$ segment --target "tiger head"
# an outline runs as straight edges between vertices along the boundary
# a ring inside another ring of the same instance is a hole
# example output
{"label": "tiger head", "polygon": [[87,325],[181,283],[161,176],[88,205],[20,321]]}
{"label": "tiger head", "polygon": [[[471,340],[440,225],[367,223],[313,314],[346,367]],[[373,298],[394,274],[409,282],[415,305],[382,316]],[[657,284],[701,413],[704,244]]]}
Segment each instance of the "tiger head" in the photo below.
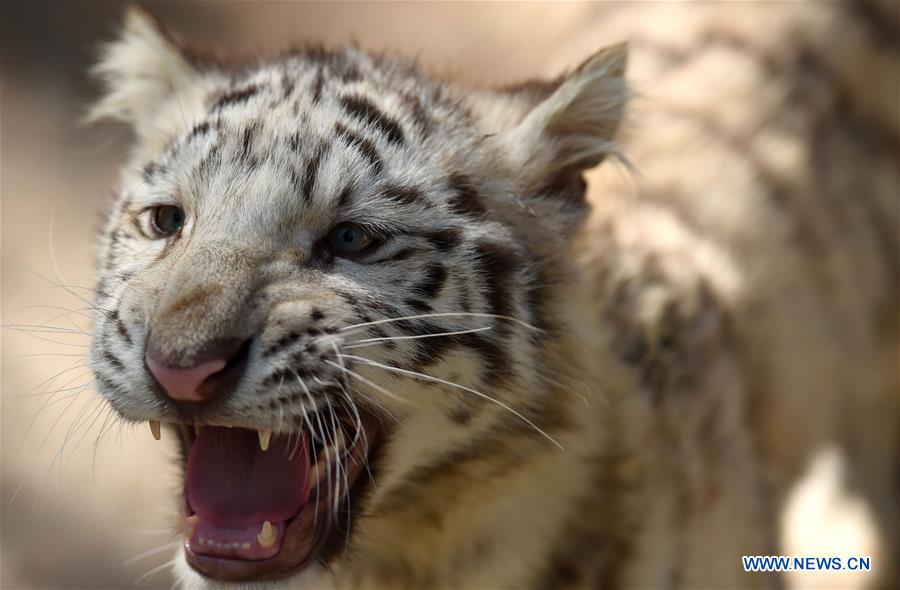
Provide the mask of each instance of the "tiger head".
{"label": "tiger head", "polygon": [[625,105],[624,47],[604,49],[565,77],[501,89],[466,89],[428,77],[409,61],[359,51],[310,48],[251,63],[227,64],[189,53],[140,11],[130,11],[120,38],[105,47],[96,71],[106,90],[92,116],[126,121],[136,136],[102,238],[97,306],[100,311],[91,341],[90,362],[100,392],[124,420],[149,422],[155,436],[175,437],[183,454],[184,488],[178,505],[184,540],[182,570],[191,585],[346,572],[379,540],[379,523],[414,521],[418,505],[440,515],[453,498],[430,496],[421,473],[464,457],[474,440],[486,461],[502,437],[552,451],[568,412],[547,385],[560,341],[567,337],[560,286],[572,279],[568,242],[586,213],[582,173],[616,151],[611,141]]}

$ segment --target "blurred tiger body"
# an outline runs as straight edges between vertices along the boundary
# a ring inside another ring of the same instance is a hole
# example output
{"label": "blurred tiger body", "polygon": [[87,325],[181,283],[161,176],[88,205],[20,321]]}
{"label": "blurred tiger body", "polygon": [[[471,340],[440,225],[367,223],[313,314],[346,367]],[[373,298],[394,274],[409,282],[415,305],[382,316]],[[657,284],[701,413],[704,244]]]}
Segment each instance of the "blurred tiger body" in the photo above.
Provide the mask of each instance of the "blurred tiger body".
{"label": "blurred tiger body", "polygon": [[[618,148],[613,141],[627,98],[624,47],[603,50],[563,79],[495,91],[467,90],[428,78],[407,63],[354,51],[302,51],[259,65],[231,68],[189,59],[144,17],[132,12],[122,39],[108,49],[99,69],[109,89],[95,114],[127,120],[138,138],[106,233],[98,305],[110,311],[96,329],[91,359],[102,393],[127,419],[175,422],[183,418],[155,388],[143,365],[148,349],[176,358],[198,358],[206,341],[236,334],[254,339],[241,383],[224,401],[194,414],[211,424],[301,431],[309,421],[304,393],[327,407],[337,407],[337,389],[289,383],[297,371],[319,384],[332,381],[380,424],[368,458],[372,470],[348,488],[349,523],[298,571],[281,581],[243,580],[255,587],[771,587],[774,574],[745,574],[740,555],[779,555],[779,519],[785,496],[813,452],[825,443],[837,444],[853,462],[853,479],[882,524],[883,564],[897,553],[900,433],[897,192],[900,131],[890,87],[858,75],[897,64],[897,37],[873,49],[866,27],[876,26],[854,7],[787,9],[777,22],[781,32],[809,27],[805,35],[756,35],[768,12],[753,8],[739,26],[721,10],[688,12],[681,32],[653,32],[639,13],[609,23],[631,38],[632,71],[666,83],[637,99]],[[380,250],[349,262],[321,249],[321,237],[334,223],[352,216],[374,218],[390,229]],[[189,220],[175,237],[154,240],[143,214],[163,201],[182,205]],[[220,583],[181,557],[176,568],[186,588],[218,587]],[[583,183],[582,173],[621,150],[639,171],[635,177],[605,163]],[[839,50],[820,40],[839,23],[852,27]],[[871,579],[888,587],[898,574],[883,566]]]}
{"label": "blurred tiger body", "polygon": [[[755,529],[768,554],[785,551],[780,517],[784,499],[818,448],[839,448],[848,464],[846,487],[867,498],[881,537],[880,572],[863,580],[842,580],[840,584],[895,586],[898,575],[900,408],[900,306],[900,115],[897,110],[900,12],[890,3],[860,2],[824,6],[793,5],[777,11],[766,5],[674,7],[651,6],[610,12],[593,31],[630,39],[630,73],[643,95],[631,104],[632,125],[623,146],[641,174],[633,180],[602,167],[590,177],[593,212],[577,248],[601,304],[600,321],[617,327],[609,336],[619,340],[619,361],[639,372],[638,386],[650,399],[645,435],[657,440],[660,464],[682,465],[667,483],[672,529],[646,532],[675,557],[674,579],[689,586],[739,585],[712,573],[728,575],[734,558],[707,558],[728,544],[733,529]],[[840,541],[825,526],[804,532],[818,552],[829,553]],[[755,517],[722,496],[741,497],[759,510]],[[657,586],[659,578],[640,578],[638,585]],[[568,49],[574,51],[590,42],[581,38]]]}

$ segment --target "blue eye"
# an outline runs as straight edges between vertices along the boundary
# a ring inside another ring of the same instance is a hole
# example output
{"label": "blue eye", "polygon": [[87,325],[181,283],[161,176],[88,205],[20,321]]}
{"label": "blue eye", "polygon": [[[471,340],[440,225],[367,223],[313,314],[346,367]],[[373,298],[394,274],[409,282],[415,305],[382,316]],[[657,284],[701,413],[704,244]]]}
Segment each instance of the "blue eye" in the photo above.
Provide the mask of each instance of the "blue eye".
{"label": "blue eye", "polygon": [[375,240],[371,234],[356,224],[350,223],[341,223],[332,229],[328,237],[328,242],[333,252],[338,256],[358,253],[364,250],[372,244]]}

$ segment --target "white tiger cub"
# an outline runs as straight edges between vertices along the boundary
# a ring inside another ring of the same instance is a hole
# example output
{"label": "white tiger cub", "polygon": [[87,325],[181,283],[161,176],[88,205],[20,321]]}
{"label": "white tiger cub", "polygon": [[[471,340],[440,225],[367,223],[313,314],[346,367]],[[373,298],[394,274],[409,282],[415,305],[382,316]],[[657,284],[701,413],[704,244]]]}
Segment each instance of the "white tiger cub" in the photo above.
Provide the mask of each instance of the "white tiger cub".
{"label": "white tiger cub", "polygon": [[[131,10],[120,38],[106,47],[97,70],[107,89],[93,116],[127,121],[135,132],[134,153],[126,165],[104,235],[97,305],[103,310],[93,334],[90,358],[100,392],[126,420],[149,422],[153,435],[177,438],[183,456],[184,488],[178,501],[183,542],[176,569],[184,587],[453,588],[769,587],[777,582],[772,573],[745,574],[739,556],[777,554],[780,455],[770,453],[766,417],[798,409],[793,399],[780,405],[747,372],[766,359],[747,355],[746,275],[727,244],[700,234],[692,222],[650,195],[622,201],[598,193],[591,220],[583,172],[618,153],[614,140],[627,100],[624,45],[602,50],[563,78],[496,90],[471,90],[430,78],[409,61],[352,50],[304,49],[259,62],[228,65],[190,55],[141,11]],[[897,485],[896,424],[887,422],[882,434]],[[875,502],[885,518],[896,518],[896,504]]]}

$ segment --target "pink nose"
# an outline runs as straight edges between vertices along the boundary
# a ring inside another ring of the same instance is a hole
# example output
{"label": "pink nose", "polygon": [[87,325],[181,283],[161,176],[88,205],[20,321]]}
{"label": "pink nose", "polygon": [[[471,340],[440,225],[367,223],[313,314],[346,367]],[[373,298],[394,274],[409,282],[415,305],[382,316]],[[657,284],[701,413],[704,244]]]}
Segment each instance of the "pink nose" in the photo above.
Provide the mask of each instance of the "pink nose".
{"label": "pink nose", "polygon": [[151,373],[171,398],[176,400],[198,402],[207,398],[200,391],[201,386],[207,378],[223,369],[227,364],[225,360],[219,359],[204,361],[191,368],[176,368],[163,366],[148,354],[146,358],[147,365]]}

